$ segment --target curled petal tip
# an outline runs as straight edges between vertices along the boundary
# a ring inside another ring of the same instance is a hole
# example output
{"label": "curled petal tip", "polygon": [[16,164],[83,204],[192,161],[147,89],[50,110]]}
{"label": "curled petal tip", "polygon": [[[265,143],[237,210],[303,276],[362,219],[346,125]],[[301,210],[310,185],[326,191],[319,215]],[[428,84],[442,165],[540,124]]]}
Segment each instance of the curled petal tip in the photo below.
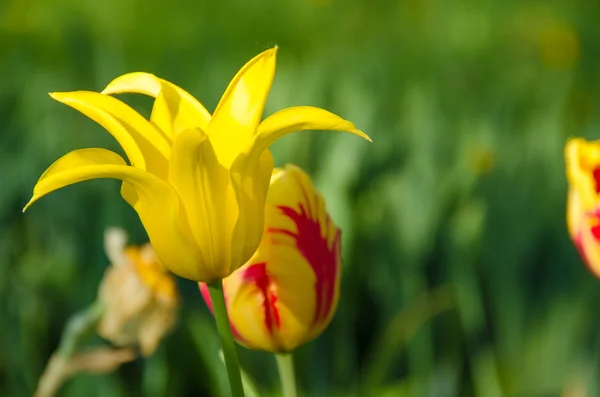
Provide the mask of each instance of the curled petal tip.
{"label": "curled petal tip", "polygon": [[51,98],[59,102],[64,102],[66,93],[60,92],[50,92],[49,95]]}
{"label": "curled petal tip", "polygon": [[39,197],[34,195],[30,200],[25,206],[22,210],[22,213],[25,213],[27,210]]}
{"label": "curled petal tip", "polygon": [[263,55],[266,57],[264,58],[275,57],[277,54],[278,50],[278,46],[276,44],[275,46],[263,52]]}
{"label": "curled petal tip", "polygon": [[162,84],[161,80],[151,73],[141,72],[132,72],[120,76],[110,81],[106,87],[101,92],[101,94],[107,95],[127,93],[140,93],[154,97],[158,96],[162,88]]}
{"label": "curled petal tip", "polygon": [[372,143],[372,139],[365,133],[362,131],[358,129],[355,129],[351,131],[351,132],[356,134],[363,138]]}

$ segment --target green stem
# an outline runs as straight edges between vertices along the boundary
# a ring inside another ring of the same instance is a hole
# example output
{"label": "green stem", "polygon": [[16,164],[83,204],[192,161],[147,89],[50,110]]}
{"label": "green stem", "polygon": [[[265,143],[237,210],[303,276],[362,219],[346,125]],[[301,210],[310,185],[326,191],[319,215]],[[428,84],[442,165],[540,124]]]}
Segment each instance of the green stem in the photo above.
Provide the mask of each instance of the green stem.
{"label": "green stem", "polygon": [[105,310],[104,306],[101,302],[96,301],[85,310],[74,315],[69,319],[64,329],[63,333],[57,353],[61,356],[67,358],[74,354],[82,340],[94,331]]}
{"label": "green stem", "polygon": [[77,313],[70,317],[64,329],[58,349],[52,356],[47,364],[45,369],[39,380],[37,388],[33,397],[52,397],[56,395],[63,384],[73,373],[68,370],[71,356],[75,354],[83,340],[94,331],[103,314],[105,309],[102,303],[96,301],[83,311]]}
{"label": "green stem", "polygon": [[283,397],[296,397],[297,395],[295,376],[294,367],[293,357],[292,353],[286,353],[284,354],[275,354],[279,374],[282,386]]}
{"label": "green stem", "polygon": [[213,310],[222,347],[225,362],[227,370],[232,397],[244,397],[244,392],[241,377],[236,348],[232,333],[223,292],[222,281],[219,281],[208,284]]}

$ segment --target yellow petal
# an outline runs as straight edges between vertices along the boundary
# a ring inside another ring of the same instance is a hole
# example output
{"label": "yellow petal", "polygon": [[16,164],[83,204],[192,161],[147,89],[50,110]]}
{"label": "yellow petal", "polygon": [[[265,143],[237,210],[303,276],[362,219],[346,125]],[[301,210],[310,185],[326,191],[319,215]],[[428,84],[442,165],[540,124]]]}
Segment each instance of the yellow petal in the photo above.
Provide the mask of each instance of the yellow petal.
{"label": "yellow petal", "polygon": [[147,95],[156,98],[162,89],[162,83],[161,79],[149,73],[141,72],[135,72],[131,73],[125,74],[116,78],[109,83],[101,93],[110,95],[114,94],[131,93],[137,93]]}
{"label": "yellow petal", "polygon": [[600,193],[596,192],[599,187],[596,181],[595,174],[600,168],[600,141],[593,141],[589,142],[579,138],[568,140],[565,151],[567,177],[570,187],[576,189],[579,195],[582,207],[584,211],[595,209],[598,204],[600,197]]}
{"label": "yellow petal", "polygon": [[199,265],[199,254],[195,245],[183,232],[179,220],[182,216],[179,198],[173,189],[164,181],[149,173],[133,167],[127,166],[124,160],[116,153],[103,149],[83,149],[70,152],[58,160],[46,170],[34,188],[33,197],[24,210],[44,195],[61,188],[82,181],[100,178],[109,178],[121,180],[129,184],[135,190],[137,198],[134,208],[138,214],[149,236],[151,242],[158,256],[166,267],[174,273],[182,277],[202,282],[202,270]]}
{"label": "yellow petal", "polygon": [[[266,233],[271,243],[269,258],[269,271],[275,274],[286,270],[284,267],[286,263],[297,263],[291,267],[308,265],[315,275],[316,284],[309,291],[317,295],[312,314],[312,326],[306,340],[311,339],[321,333],[331,320],[337,305],[339,290],[339,280],[341,268],[341,232],[327,213],[325,200],[314,187],[309,176],[298,167],[288,164],[284,169],[273,172],[266,205]],[[291,309],[303,310],[296,301]],[[285,247],[295,248],[293,250],[281,250]]]}
{"label": "yellow petal", "polygon": [[258,163],[248,164],[235,163],[231,170],[231,179],[235,193],[237,205],[239,209],[238,217],[235,225],[231,249],[232,255],[230,272],[234,271],[248,261],[259,246],[263,234],[264,224],[264,209],[270,178],[273,168],[273,159],[270,151],[266,150],[262,153]]}
{"label": "yellow petal", "polygon": [[[239,334],[241,343],[250,348],[274,352],[282,352],[291,351],[307,341],[312,330],[315,310],[315,294],[308,292],[314,290],[315,276],[311,268],[293,247],[287,245],[277,246],[264,242],[249,263],[224,280],[225,292],[229,298],[227,303],[230,320]],[[285,260],[277,265],[277,260]]]}
{"label": "yellow petal", "polygon": [[[147,171],[164,178],[167,176],[167,160],[170,155],[170,143],[142,116],[124,103],[115,98],[95,92],[83,91],[52,93],[51,98],[74,108],[100,124],[112,134],[123,148],[134,165],[139,167],[139,151],[143,156]],[[130,137],[136,144],[132,145]],[[129,154],[133,152],[134,158]]]}
{"label": "yellow petal", "polygon": [[169,183],[175,188],[185,205],[191,231],[203,255],[203,265],[210,274],[209,282],[229,275],[232,229],[238,214],[237,206],[229,178],[229,172],[218,162],[209,140],[200,130],[191,129],[181,132],[175,139],[172,157],[170,162]]}
{"label": "yellow petal", "polygon": [[204,106],[185,90],[165,80],[148,73],[136,72],[123,75],[110,82],[102,92],[104,94],[135,93],[144,94],[156,98],[150,120],[173,138],[178,132],[191,128],[199,128],[205,131],[210,120],[211,116]]}
{"label": "yellow petal", "polygon": [[125,161],[116,153],[105,149],[93,148],[76,150],[68,153],[54,162],[42,175],[35,186],[32,198],[22,211],[24,212],[35,202],[40,198],[49,193],[60,188],[79,182],[93,178],[87,177],[86,170],[97,167],[110,166],[126,166]]}
{"label": "yellow petal", "polygon": [[255,137],[251,151],[253,157],[258,155],[275,141],[284,135],[297,131],[304,130],[333,130],[349,132],[359,136],[371,142],[371,140],[365,133],[357,129],[354,124],[330,112],[320,108],[308,106],[300,106],[281,110],[268,117],[259,125],[257,133]]}
{"label": "yellow petal", "polygon": [[218,105],[208,126],[208,134],[219,160],[225,167],[229,167],[242,149],[251,139],[260,121],[269,90],[275,73],[277,46],[260,54],[248,62],[234,77],[227,88]]}

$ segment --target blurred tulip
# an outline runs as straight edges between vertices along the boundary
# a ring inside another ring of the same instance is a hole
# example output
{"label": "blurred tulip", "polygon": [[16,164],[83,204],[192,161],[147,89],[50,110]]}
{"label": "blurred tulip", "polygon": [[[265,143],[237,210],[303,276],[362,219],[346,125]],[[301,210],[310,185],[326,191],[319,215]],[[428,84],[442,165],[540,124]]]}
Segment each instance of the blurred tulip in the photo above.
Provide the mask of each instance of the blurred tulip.
{"label": "blurred tulip", "polygon": [[178,295],[174,278],[159,262],[149,244],[140,247],[132,246],[125,247],[126,237],[123,231],[116,229],[110,229],[105,236],[106,251],[111,263],[104,276],[99,289],[99,300],[105,309],[98,326],[98,334],[116,345],[121,346],[138,344],[144,357],[152,354],[165,334],[172,329],[175,323],[178,306]]}
{"label": "blurred tulip", "polygon": [[568,140],[565,150],[567,177],[569,184],[567,207],[567,221],[569,233],[584,261],[590,269],[596,276],[600,277],[600,141],[589,142],[580,138]]}
{"label": "blurred tulip", "polygon": [[[282,169],[275,169],[272,176],[265,209],[265,231],[260,246],[250,261],[223,281],[228,311],[234,334],[240,343],[250,348],[279,353],[290,351],[318,336],[327,327],[333,316],[337,305],[340,281],[341,253],[341,232],[328,215],[323,197],[316,191],[307,175],[297,167],[289,165]],[[206,284],[200,283],[201,292],[208,305],[212,307]]]}
{"label": "blurred tulip", "polygon": [[[131,166],[117,153],[99,148],[75,150],[59,159],[45,171],[34,188],[33,196],[24,210],[41,197],[60,188],[82,181],[99,178],[113,178],[123,181],[121,192],[123,197],[137,212],[162,263],[175,274],[195,281],[214,282],[227,276],[246,262],[253,254],[261,241],[264,219],[263,210],[273,163],[268,147],[283,135],[300,130],[342,130],[370,139],[350,122],[320,108],[301,106],[284,109],[261,121],[263,110],[275,72],[277,46],[252,58],[233,78],[212,115],[194,97],[175,85],[148,73],[130,73],[115,79],[100,93],[84,91],[53,93],[52,98],[76,109],[105,127],[117,140],[130,160]],[[108,94],[140,93],[156,98],[151,116],[148,121],[129,106]]]}

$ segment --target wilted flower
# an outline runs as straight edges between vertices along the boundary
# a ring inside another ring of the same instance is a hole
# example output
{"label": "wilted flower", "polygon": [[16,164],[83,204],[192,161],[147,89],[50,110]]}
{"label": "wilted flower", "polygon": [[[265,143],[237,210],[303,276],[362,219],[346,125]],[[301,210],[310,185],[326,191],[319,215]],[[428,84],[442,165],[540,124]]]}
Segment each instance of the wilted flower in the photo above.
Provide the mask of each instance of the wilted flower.
{"label": "wilted flower", "polygon": [[[223,281],[225,296],[231,325],[238,341],[249,348],[278,352],[290,351],[318,336],[328,326],[336,309],[339,291],[341,259],[341,233],[327,213],[324,199],[314,188],[308,176],[297,167],[289,165],[282,169],[274,169],[266,202],[265,217],[265,231],[260,246],[250,261]],[[200,284],[201,291],[210,307],[211,303],[206,284]]]}
{"label": "wilted flower", "polygon": [[105,241],[107,254],[112,265],[107,269],[99,289],[99,300],[104,307],[103,315],[98,326],[98,334],[118,346],[139,345],[143,356],[151,355],[156,349],[161,339],[175,324],[178,305],[178,295],[174,278],[159,262],[150,245],[126,247],[126,235],[119,229],[112,229],[106,232]]}
{"label": "wilted flower", "polygon": [[600,277],[600,141],[589,142],[583,139],[577,138],[568,141],[565,150],[567,176],[569,185],[567,208],[567,222],[569,232],[585,263],[596,276]]}
{"label": "wilted flower", "polygon": [[[65,155],[46,170],[34,188],[33,197],[24,209],[46,194],[65,186],[85,180],[100,178],[115,178],[123,181],[121,192],[123,197],[137,212],[162,263],[176,275],[198,281],[211,282],[226,277],[251,257],[261,240],[264,220],[264,204],[273,165],[268,146],[281,136],[297,130],[343,130],[370,139],[350,122],[322,109],[305,106],[283,109],[260,122],[265,102],[274,76],[277,47],[260,54],[247,63],[231,81],[212,116],[199,102],[181,88],[147,73],[133,73],[122,76],[110,83],[102,93],[82,91],[50,94],[53,98],[78,110],[103,126],[116,138],[131,162],[131,167],[117,153],[99,148],[76,150]],[[108,95],[126,92],[142,93],[156,98],[150,121],[122,102]]]}

